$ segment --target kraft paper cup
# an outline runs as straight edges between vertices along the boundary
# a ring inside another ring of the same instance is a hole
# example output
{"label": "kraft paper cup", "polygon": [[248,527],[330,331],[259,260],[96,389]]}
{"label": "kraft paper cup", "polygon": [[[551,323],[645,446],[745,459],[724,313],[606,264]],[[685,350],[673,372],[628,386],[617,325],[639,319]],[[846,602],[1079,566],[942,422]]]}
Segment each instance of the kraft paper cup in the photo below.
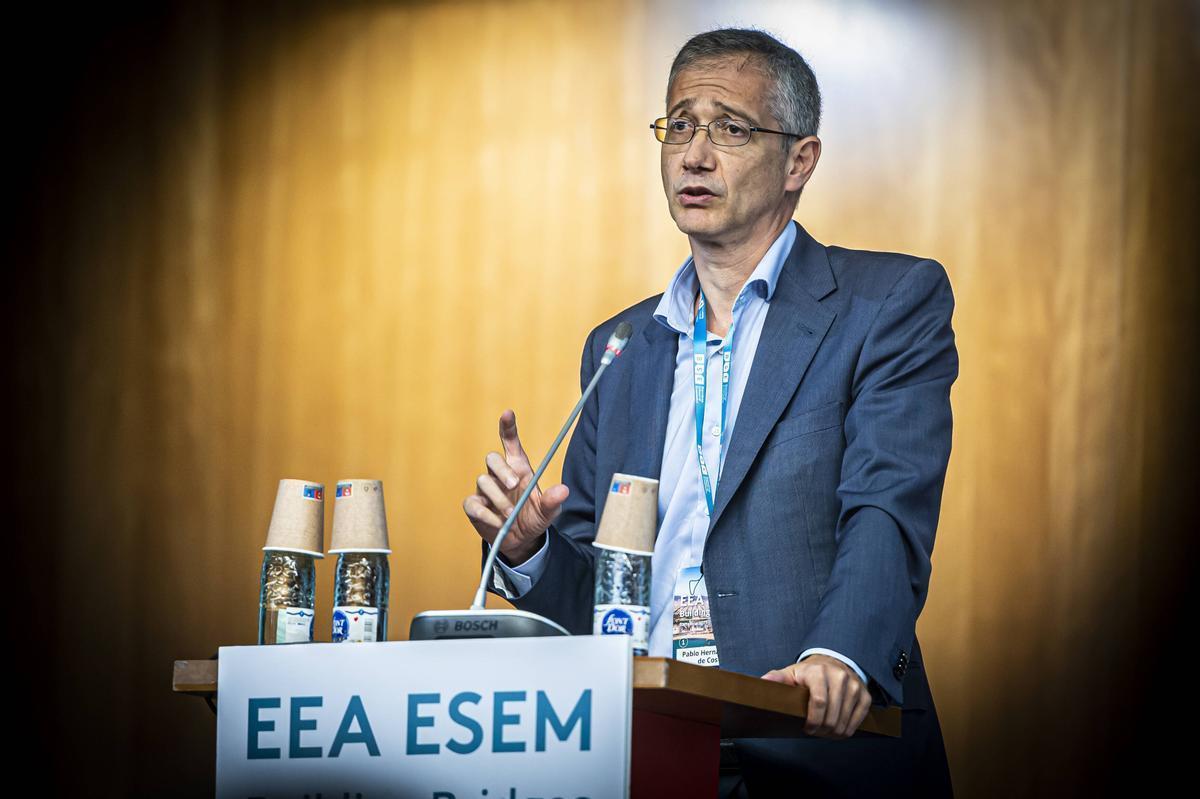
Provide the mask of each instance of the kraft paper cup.
{"label": "kraft paper cup", "polygon": [[362,479],[346,479],[337,481],[335,492],[331,553],[358,552],[390,553],[382,481]]}
{"label": "kraft paper cup", "polygon": [[293,479],[281,479],[279,485],[264,550],[291,551],[309,555],[323,559],[324,485],[318,482]]}
{"label": "kraft paper cup", "polygon": [[618,473],[613,476],[597,534],[594,543],[599,546],[641,554],[649,555],[653,552],[657,522],[657,503],[658,481],[654,479]]}

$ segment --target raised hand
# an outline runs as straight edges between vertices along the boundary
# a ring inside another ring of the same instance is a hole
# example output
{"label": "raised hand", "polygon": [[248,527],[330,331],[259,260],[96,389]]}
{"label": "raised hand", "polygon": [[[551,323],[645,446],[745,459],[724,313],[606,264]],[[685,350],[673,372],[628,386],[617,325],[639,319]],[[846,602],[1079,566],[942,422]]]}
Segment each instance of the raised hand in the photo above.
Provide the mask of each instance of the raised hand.
{"label": "raised hand", "polygon": [[[489,543],[493,542],[505,521],[511,514],[518,499],[532,478],[534,470],[518,436],[515,413],[507,409],[499,419],[499,432],[503,453],[489,452],[484,460],[488,470],[477,478],[476,491],[462,502],[465,513],[479,534]],[[500,547],[500,554],[511,565],[518,565],[537,552],[547,529],[559,514],[570,492],[566,485],[559,484],[543,492],[536,487]]]}

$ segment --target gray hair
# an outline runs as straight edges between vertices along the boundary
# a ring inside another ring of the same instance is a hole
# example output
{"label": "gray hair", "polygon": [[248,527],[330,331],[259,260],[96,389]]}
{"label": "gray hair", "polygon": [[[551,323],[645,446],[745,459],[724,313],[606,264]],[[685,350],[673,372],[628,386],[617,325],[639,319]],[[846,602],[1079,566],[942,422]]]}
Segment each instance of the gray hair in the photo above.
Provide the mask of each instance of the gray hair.
{"label": "gray hair", "polygon": [[668,92],[680,72],[699,63],[745,55],[774,82],[767,98],[768,109],[787,132],[803,136],[816,135],[819,127],[821,108],[821,97],[815,74],[801,55],[769,34],[759,30],[726,28],[699,34],[690,39],[679,51],[672,64],[668,82]]}

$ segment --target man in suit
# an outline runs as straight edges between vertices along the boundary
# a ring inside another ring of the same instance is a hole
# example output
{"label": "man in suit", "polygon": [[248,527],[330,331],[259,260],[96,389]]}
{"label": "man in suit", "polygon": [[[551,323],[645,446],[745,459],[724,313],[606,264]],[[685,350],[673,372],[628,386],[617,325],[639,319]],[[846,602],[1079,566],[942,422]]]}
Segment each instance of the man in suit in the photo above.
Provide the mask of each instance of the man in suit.
{"label": "man in suit", "polygon": [[[721,30],[695,36],[677,55],[668,82],[667,115],[654,123],[669,210],[693,252],[661,294],[626,309],[593,330],[582,355],[581,380],[590,381],[615,325],[626,320],[635,332],[583,410],[566,455],[562,484],[534,493],[501,548],[492,588],[521,608],[555,619],[573,633],[591,632],[595,554],[590,546],[614,471],[660,479],[659,529],[654,552],[649,654],[671,655],[673,585],[684,567],[702,566],[720,667],[808,688],[810,700],[805,740],[738,740],[736,749],[751,795],[949,795],[950,787],[942,737],[914,633],[924,603],[951,434],[949,389],[957,374],[950,285],[940,264],[922,258],[821,246],[790,218],[819,158],[819,95],[814,75],[799,54],[760,31]],[[504,453],[493,452],[463,508],[488,547],[533,472],[517,436],[515,416],[507,410],[499,422]],[[903,706],[902,738],[852,737],[874,701]]]}

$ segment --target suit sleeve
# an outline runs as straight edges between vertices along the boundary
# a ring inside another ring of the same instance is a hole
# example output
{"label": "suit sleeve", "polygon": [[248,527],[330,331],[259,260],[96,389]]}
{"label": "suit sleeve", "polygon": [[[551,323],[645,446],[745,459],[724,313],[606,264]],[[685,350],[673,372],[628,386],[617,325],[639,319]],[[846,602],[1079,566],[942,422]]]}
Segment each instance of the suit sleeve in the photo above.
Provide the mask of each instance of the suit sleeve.
{"label": "suit sleeve", "polygon": [[882,304],[864,342],[855,372],[844,428],[846,443],[838,490],[837,554],[815,620],[801,648],[820,647],[843,653],[865,670],[878,699],[903,705],[902,679],[915,637],[916,620],[926,599],[934,540],[951,443],[950,388],[958,373],[958,361],[951,324],[953,297],[944,269],[934,261],[920,261],[900,278]]}
{"label": "suit sleeve", "polygon": [[[595,558],[591,543],[595,535],[595,498],[594,493],[599,399],[597,390],[588,399],[580,413],[565,456],[562,477],[570,492],[558,520],[549,528],[537,578],[527,590],[509,600],[518,608],[544,616],[557,622],[573,634],[590,634],[592,629]],[[598,366],[599,359],[595,351],[598,329],[592,331],[582,353],[580,377],[582,391],[591,380]],[[502,596],[492,578],[488,591]],[[484,560],[487,556],[487,543],[482,541]]]}

